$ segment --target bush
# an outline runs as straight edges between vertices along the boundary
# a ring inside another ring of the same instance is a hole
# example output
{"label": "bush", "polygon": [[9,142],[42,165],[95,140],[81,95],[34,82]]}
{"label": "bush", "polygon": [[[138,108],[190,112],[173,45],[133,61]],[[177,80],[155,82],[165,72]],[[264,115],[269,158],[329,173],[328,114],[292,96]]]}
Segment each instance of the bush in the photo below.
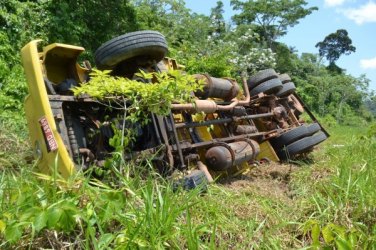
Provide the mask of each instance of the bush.
{"label": "bush", "polygon": [[3,84],[0,85],[0,108],[2,111],[7,110],[15,111],[19,112],[19,111],[23,110],[23,102],[25,97],[27,93],[27,86],[22,66],[20,65],[16,65],[10,69],[6,67],[4,62],[0,61],[0,80]]}

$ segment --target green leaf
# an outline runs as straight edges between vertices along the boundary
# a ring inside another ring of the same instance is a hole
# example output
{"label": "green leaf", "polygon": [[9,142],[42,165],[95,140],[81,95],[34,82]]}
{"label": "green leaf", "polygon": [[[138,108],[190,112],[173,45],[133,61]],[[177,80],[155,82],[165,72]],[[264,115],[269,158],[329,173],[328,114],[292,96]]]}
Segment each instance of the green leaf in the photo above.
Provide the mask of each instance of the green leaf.
{"label": "green leaf", "polygon": [[358,241],[358,237],[360,233],[357,231],[353,231],[355,232],[351,232],[349,235],[350,244],[353,246],[357,246],[356,245]]}
{"label": "green leaf", "polygon": [[4,231],[6,227],[6,223],[2,220],[0,220],[0,232],[4,232]]}
{"label": "green leaf", "polygon": [[59,226],[64,230],[66,231],[70,231],[74,229],[75,225],[76,225],[74,217],[75,213],[73,211],[69,210],[63,210],[63,212],[61,214],[59,222]]}
{"label": "green leaf", "polygon": [[354,249],[349,245],[349,243],[343,239],[339,238],[335,240],[336,245],[338,250],[350,250]]}
{"label": "green leaf", "polygon": [[314,224],[312,228],[311,234],[312,238],[314,244],[320,244],[319,238],[320,236],[320,226],[318,224]]}
{"label": "green leaf", "polygon": [[57,225],[59,220],[62,215],[63,211],[62,209],[55,207],[53,207],[49,209],[47,213],[48,213],[48,219],[47,224],[49,228],[55,228]]}
{"label": "green leaf", "polygon": [[104,249],[104,248],[109,246],[114,239],[115,237],[114,235],[110,233],[106,233],[106,234],[101,235],[99,239],[98,246],[100,249]]}
{"label": "green leaf", "polygon": [[21,225],[17,224],[13,224],[12,226],[8,226],[5,230],[5,237],[9,242],[14,243],[18,241],[21,238],[22,234],[22,230]]}
{"label": "green leaf", "polygon": [[326,225],[322,230],[322,233],[325,243],[330,244],[334,239],[334,235],[332,229],[331,224]]}
{"label": "green leaf", "polygon": [[47,226],[48,216],[48,215],[47,211],[43,210],[35,217],[34,222],[34,226],[36,231],[38,232]]}

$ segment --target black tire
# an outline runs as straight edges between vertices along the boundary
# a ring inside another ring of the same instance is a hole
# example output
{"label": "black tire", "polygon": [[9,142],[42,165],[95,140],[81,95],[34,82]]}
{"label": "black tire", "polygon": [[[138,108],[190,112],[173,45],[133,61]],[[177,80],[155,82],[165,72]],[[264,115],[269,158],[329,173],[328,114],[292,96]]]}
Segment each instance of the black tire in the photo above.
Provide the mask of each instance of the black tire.
{"label": "black tire", "polygon": [[320,131],[312,136],[305,137],[290,144],[285,147],[281,150],[279,152],[278,156],[283,160],[289,159],[298,154],[304,153],[310,151],[316,145],[322,142],[327,139],[327,137],[324,132]]}
{"label": "black tire", "polygon": [[284,84],[292,81],[291,80],[291,79],[289,75],[285,73],[283,74],[281,74],[278,76],[282,83]]}
{"label": "black tire", "polygon": [[275,96],[281,97],[285,97],[295,92],[296,88],[294,83],[292,82],[288,82],[282,85],[283,86],[281,90],[275,94],[277,95]]}
{"label": "black tire", "polygon": [[301,125],[303,126],[296,127],[284,133],[277,137],[271,139],[270,141],[275,150],[278,151],[282,149],[285,145],[288,145],[302,138],[307,136],[309,132],[308,131],[307,126]]}
{"label": "black tire", "polygon": [[308,134],[308,135],[312,135],[321,130],[321,128],[319,124],[317,123],[314,123],[310,124],[305,126],[307,126]]}
{"label": "black tire", "polygon": [[316,145],[324,141],[328,138],[324,132],[321,131],[317,133],[312,136],[311,135],[311,140],[314,146],[315,145]]}
{"label": "black tire", "polygon": [[167,43],[165,37],[161,33],[154,31],[138,31],[136,32],[128,33],[110,40],[102,45],[96,50],[95,55],[95,61],[98,69],[111,69],[121,62],[140,56],[145,56],[149,58],[158,62],[164,58],[168,50]]}
{"label": "black tire", "polygon": [[273,94],[277,92],[283,88],[281,81],[277,78],[274,79],[271,79],[264,82],[252,89],[250,91],[251,96],[254,96],[260,94],[258,93]]}
{"label": "black tire", "polygon": [[267,69],[260,71],[255,74],[249,78],[248,83],[247,81],[249,89],[254,88],[263,82],[267,81],[268,80],[278,78],[278,74],[276,73],[274,69]]}
{"label": "black tire", "polygon": [[310,151],[314,145],[310,136],[308,136],[294,142],[286,146],[280,151],[278,155],[280,159],[285,160],[289,159],[298,154],[299,154]]}

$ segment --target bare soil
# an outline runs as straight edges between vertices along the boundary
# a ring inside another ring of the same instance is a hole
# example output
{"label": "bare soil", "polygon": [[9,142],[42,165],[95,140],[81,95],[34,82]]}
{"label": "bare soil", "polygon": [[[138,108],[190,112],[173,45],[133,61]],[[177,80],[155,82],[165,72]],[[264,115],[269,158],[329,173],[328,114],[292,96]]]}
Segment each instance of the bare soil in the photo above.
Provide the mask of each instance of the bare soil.
{"label": "bare soil", "polygon": [[220,183],[225,185],[232,190],[242,192],[247,190],[251,190],[258,195],[266,197],[276,198],[282,201],[289,202],[289,200],[293,199],[293,194],[289,188],[289,184],[291,179],[291,174],[299,169],[299,167],[289,164],[283,164],[273,162],[260,165],[253,169],[248,172],[248,173],[233,177],[229,177],[225,179],[223,179]]}

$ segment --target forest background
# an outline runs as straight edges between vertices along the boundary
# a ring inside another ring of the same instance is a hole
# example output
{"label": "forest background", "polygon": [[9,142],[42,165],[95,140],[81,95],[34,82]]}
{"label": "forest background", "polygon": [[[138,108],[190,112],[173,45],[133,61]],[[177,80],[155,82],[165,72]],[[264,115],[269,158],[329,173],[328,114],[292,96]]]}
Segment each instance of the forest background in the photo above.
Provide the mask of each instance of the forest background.
{"label": "forest background", "polygon": [[28,1],[7,0],[0,5],[0,73],[0,108],[4,117],[10,112],[20,113],[27,90],[20,59],[20,49],[32,39],[42,39],[44,45],[55,42],[84,46],[86,50],[82,58],[93,62],[93,54],[100,45],[110,39],[127,32],[148,29],[159,31],[166,36],[169,44],[169,56],[177,59],[179,63],[185,65],[188,72],[197,73],[208,73],[215,77],[238,76],[242,71],[250,75],[259,70],[272,67],[281,73],[289,73],[302,98],[317,115],[334,123],[357,124],[371,121],[376,114],[375,97],[373,92],[368,89],[369,81],[365,75],[358,77],[351,76],[335,64],[339,57],[356,51],[346,30],[335,31],[327,36],[328,40],[318,41],[317,54],[307,53],[298,54],[292,47],[277,40],[282,37],[305,17],[318,10],[317,7],[306,7],[307,3],[303,0],[283,1],[231,1],[231,6],[236,12],[231,22],[226,22],[223,15],[225,7],[220,0],[211,10],[211,15],[196,14],[186,7],[183,0],[163,0],[101,1],[97,0],[85,1],[50,1],[46,0]]}
{"label": "forest background", "polygon": [[[375,211],[376,207],[375,178],[376,125],[372,126],[376,113],[376,96],[368,87],[369,81],[366,76],[354,77],[336,65],[337,59],[356,50],[347,31],[339,28],[317,42],[317,53],[298,53],[289,45],[279,41],[302,20],[319,9],[308,6],[305,0],[271,0],[245,1],[231,0],[231,6],[237,11],[230,22],[225,22],[223,4],[219,0],[208,15],[195,13],[188,9],[183,0],[7,0],[0,2],[0,248],[107,249],[316,249],[376,249],[376,230]],[[211,185],[205,195],[198,195],[197,189],[190,192],[174,192],[170,184],[155,174],[145,178],[133,173],[135,166],[122,164],[128,174],[117,177],[116,184],[122,188],[114,188],[104,183],[91,180],[80,172],[56,186],[56,179],[35,173],[35,162],[30,159],[32,154],[28,140],[23,101],[28,92],[20,57],[20,49],[32,39],[43,39],[42,46],[56,42],[83,46],[86,50],[79,60],[88,60],[94,65],[93,54],[101,44],[124,33],[146,29],[156,30],[164,34],[169,44],[169,55],[185,66],[188,73],[208,73],[215,77],[237,77],[241,74],[251,75],[261,69],[272,68],[281,73],[288,73],[297,87],[298,93],[332,135],[309,159],[291,164],[271,164],[255,168],[247,175]]]}

